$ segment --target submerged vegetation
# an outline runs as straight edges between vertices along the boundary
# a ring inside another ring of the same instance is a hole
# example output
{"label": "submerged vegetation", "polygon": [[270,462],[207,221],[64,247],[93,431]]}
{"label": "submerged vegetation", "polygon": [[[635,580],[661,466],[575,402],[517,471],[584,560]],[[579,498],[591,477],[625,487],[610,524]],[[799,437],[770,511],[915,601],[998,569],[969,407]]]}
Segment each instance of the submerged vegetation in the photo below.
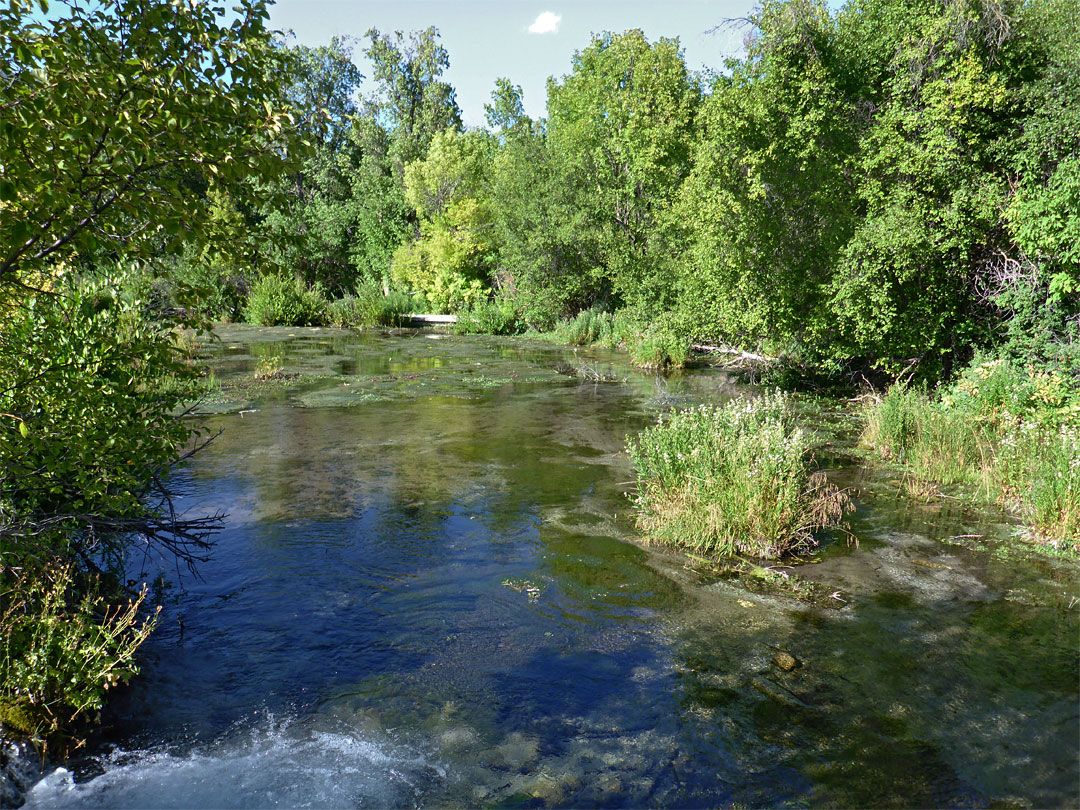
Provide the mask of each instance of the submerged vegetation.
{"label": "submerged vegetation", "polygon": [[806,432],[795,426],[788,398],[780,391],[757,398],[733,400],[721,406],[707,406],[671,413],[628,443],[627,450],[638,475],[638,490],[634,500],[640,528],[650,539],[710,557],[744,554],[760,558],[773,558],[814,545],[813,532],[838,525],[851,506],[848,496],[811,468],[811,444]]}

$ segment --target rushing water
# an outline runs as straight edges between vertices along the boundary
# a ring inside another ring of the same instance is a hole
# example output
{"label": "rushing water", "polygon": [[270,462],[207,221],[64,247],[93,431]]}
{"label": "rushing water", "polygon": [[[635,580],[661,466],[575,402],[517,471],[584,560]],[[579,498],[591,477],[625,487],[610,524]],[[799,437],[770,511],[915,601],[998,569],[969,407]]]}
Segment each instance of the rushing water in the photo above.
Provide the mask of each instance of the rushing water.
{"label": "rushing water", "polygon": [[[684,557],[637,545],[625,492],[632,486],[623,440],[668,407],[740,394],[727,376],[706,370],[663,381],[628,370],[613,356],[577,354],[530,343],[423,335],[356,335],[330,330],[230,329],[214,352],[220,380],[249,380],[257,363],[276,359],[297,381],[246,386],[208,401],[208,427],[224,432],[176,478],[187,509],[229,513],[211,561],[166,597],[161,627],[146,646],[142,675],[115,695],[88,752],[34,787],[29,807],[228,807],[551,806],[1076,806],[1078,802],[1078,576],[1075,564],[1009,551],[1007,521],[946,499],[921,505],[896,495],[897,486],[836,451],[834,478],[855,488],[860,507],[851,524],[858,545],[831,539],[796,574],[819,585],[814,603],[694,569]],[[615,382],[567,376],[568,365]],[[800,664],[788,672],[776,662],[781,651]]]}

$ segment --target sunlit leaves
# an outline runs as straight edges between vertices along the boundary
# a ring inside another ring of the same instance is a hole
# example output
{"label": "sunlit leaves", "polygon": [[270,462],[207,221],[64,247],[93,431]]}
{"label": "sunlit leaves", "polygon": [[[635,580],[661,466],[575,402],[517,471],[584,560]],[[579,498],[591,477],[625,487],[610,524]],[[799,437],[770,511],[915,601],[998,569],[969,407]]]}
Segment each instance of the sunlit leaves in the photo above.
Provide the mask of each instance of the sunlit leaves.
{"label": "sunlit leaves", "polygon": [[48,17],[37,16],[29,3],[13,3],[0,11],[0,63],[5,64],[5,79],[0,87],[4,124],[0,132],[0,181],[6,192],[0,227],[0,285],[60,260],[106,248],[117,254],[143,256],[180,245],[175,236],[214,238],[204,230],[204,209],[191,184],[237,185],[251,173],[273,173],[281,163],[280,136],[290,120],[281,98],[280,52],[271,45],[262,0],[243,0],[230,19],[209,4],[170,3],[165,0],[116,0],[99,6],[68,2],[54,4]]}

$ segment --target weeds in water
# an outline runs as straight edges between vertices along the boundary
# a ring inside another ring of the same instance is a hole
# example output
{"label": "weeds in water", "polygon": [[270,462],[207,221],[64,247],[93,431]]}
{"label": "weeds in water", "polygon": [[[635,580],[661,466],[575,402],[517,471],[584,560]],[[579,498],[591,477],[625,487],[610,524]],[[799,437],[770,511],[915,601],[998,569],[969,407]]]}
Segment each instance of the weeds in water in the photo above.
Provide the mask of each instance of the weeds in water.
{"label": "weeds in water", "polygon": [[399,291],[391,291],[386,294],[377,282],[369,281],[358,284],[354,295],[347,295],[328,304],[326,308],[326,319],[331,325],[343,328],[358,328],[379,326],[394,327],[403,325],[405,315],[411,312],[423,310],[426,305]]}
{"label": "weeds in water", "polygon": [[689,361],[690,347],[689,341],[670,330],[658,327],[635,336],[629,343],[629,349],[632,362],[637,366],[654,369],[681,368]]}
{"label": "weeds in water", "polygon": [[573,346],[584,346],[610,343],[614,329],[614,319],[613,314],[592,308],[581,312],[575,318],[558,323],[555,329],[555,336],[560,342]]}
{"label": "weeds in water", "polygon": [[491,301],[486,301],[476,304],[470,309],[459,314],[459,318],[453,330],[457,334],[476,334],[507,335],[520,334],[525,328],[520,307],[508,297]]}
{"label": "weeds in water", "polygon": [[275,379],[282,375],[284,367],[284,359],[283,355],[271,354],[259,358],[256,362],[254,372],[254,379],[261,381],[265,381]]}
{"label": "weeds in water", "polygon": [[245,320],[249,323],[266,326],[300,326],[319,325],[325,322],[327,303],[320,286],[309,287],[296,276],[285,274],[267,274],[256,281],[249,296],[245,310]]}
{"label": "weeds in water", "polygon": [[914,494],[928,499],[936,494],[937,486],[959,486],[978,498],[1016,510],[1029,522],[1033,536],[1052,543],[1065,543],[1080,551],[1080,428],[1075,417],[1077,397],[1066,381],[1048,373],[1023,369],[1005,360],[976,361],[953,386],[936,399],[923,390],[896,385],[867,409],[862,441],[884,459],[904,467],[907,487]]}
{"label": "weeds in water", "polygon": [[754,400],[733,400],[722,406],[705,406],[665,415],[657,424],[628,442],[627,450],[638,474],[638,491],[634,499],[639,527],[649,539],[715,558],[741,553],[770,559],[814,544],[813,532],[840,524],[845,513],[854,509],[846,494],[828,482],[823,474],[809,471],[810,443],[806,434],[795,426],[788,398],[779,391]]}

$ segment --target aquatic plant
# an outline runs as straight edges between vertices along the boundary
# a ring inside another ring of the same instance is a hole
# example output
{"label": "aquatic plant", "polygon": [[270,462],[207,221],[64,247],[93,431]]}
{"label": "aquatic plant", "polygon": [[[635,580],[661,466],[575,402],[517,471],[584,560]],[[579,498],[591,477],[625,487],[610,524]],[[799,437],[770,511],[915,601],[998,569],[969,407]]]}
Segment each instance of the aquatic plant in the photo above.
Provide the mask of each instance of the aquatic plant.
{"label": "aquatic plant", "polygon": [[573,318],[559,322],[554,330],[557,338],[560,342],[573,346],[583,346],[609,342],[613,331],[613,315],[595,308],[591,308],[582,311]]}
{"label": "aquatic plant", "polygon": [[250,323],[266,326],[284,325],[289,326],[321,325],[325,320],[326,301],[320,287],[309,288],[299,279],[292,275],[272,273],[261,277],[254,285],[245,307],[245,320]]}
{"label": "aquatic plant", "polygon": [[627,443],[627,451],[637,472],[638,486],[634,499],[638,525],[648,539],[715,558],[741,553],[770,559],[814,544],[813,532],[840,524],[844,514],[853,508],[846,494],[827,481],[823,473],[810,471],[810,437],[794,424],[788,396],[778,391],[758,398],[733,400],[721,406],[706,406],[665,414],[658,423]]}
{"label": "aquatic plant", "polygon": [[1080,549],[1080,433],[1075,423],[1075,397],[1065,379],[1002,359],[988,360],[977,357],[952,386],[934,396],[922,389],[896,384],[866,409],[862,444],[876,451],[881,458],[901,466],[909,477],[909,489],[932,496],[938,485],[958,487],[977,499],[996,503],[1019,512],[1029,524],[1032,536],[1054,544],[1064,542]]}
{"label": "aquatic plant", "polygon": [[670,329],[660,326],[633,336],[629,343],[630,358],[635,365],[645,368],[660,369],[683,367],[689,359],[690,349],[690,341],[678,335]]}
{"label": "aquatic plant", "polygon": [[521,318],[521,310],[517,303],[509,298],[500,298],[495,300],[478,303],[470,309],[459,314],[459,318],[454,330],[456,334],[477,334],[506,335],[519,334],[524,331],[524,324]]}

